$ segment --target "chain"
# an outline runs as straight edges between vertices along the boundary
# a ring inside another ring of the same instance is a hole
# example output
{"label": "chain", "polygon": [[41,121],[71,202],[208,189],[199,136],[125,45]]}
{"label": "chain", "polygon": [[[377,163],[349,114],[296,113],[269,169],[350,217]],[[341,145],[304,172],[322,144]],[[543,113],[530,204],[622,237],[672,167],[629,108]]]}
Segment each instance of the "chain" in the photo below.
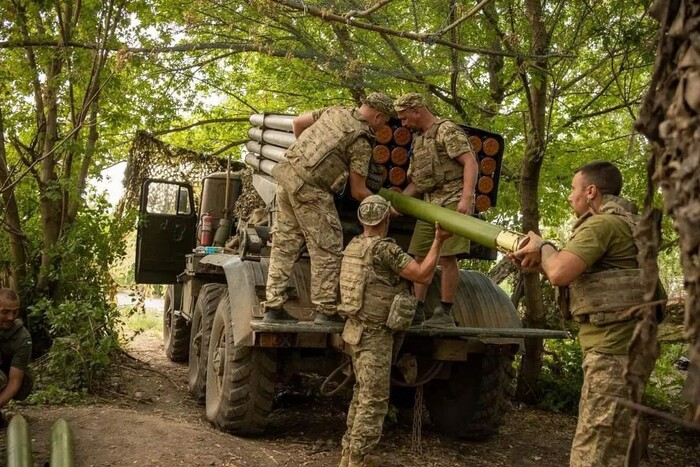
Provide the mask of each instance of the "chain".
{"label": "chain", "polygon": [[416,387],[413,418],[412,435],[412,451],[422,455],[422,425],[423,403],[423,384]]}

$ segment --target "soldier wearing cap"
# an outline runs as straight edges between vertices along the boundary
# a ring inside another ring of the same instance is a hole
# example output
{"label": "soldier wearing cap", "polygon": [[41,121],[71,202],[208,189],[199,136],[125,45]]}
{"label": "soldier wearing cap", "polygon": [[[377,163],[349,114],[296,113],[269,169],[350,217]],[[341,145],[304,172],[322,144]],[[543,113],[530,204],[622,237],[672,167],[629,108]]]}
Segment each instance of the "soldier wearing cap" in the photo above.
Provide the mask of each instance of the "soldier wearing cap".
{"label": "soldier wearing cap", "polygon": [[32,350],[32,341],[29,332],[18,317],[20,305],[18,296],[13,290],[6,288],[0,288],[0,408],[4,407],[11,399],[24,400],[30,394],[33,384],[33,377],[27,372]]}
{"label": "soldier wearing cap", "polygon": [[390,219],[391,204],[379,195],[371,195],[362,201],[358,210],[358,217],[363,227],[363,233],[352,240],[345,249],[342,262],[340,280],[341,302],[339,311],[348,317],[342,337],[351,350],[355,381],[352,400],[348,410],[347,429],[342,441],[341,467],[373,465],[370,454],[380,440],[384,418],[388,409],[392,348],[394,344],[393,332],[387,322],[392,302],[397,295],[408,292],[409,286],[408,281],[429,285],[438,261],[442,244],[452,234],[442,231],[436,223],[433,243],[421,264],[406,254],[392,239],[387,237]]}
{"label": "soldier wearing cap", "polygon": [[394,113],[391,98],[381,93],[368,94],[359,109],[337,105],[304,114],[293,119],[293,130],[297,139],[286,151],[287,161],[277,164],[272,173],[277,182],[276,202],[277,216],[272,231],[273,235],[264,306],[266,321],[281,321],[296,320],[282,308],[287,299],[286,291],[292,268],[305,242],[311,261],[311,299],[316,308],[315,324],[343,321],[337,314],[338,280],[343,242],[341,225],[333,197],[344,188],[347,181],[352,196],[359,201],[372,194],[365,183],[371,160],[373,131],[386,123]]}
{"label": "soldier wearing cap", "polygon": [[[410,93],[399,97],[393,104],[403,125],[413,131],[412,156],[408,174],[411,180],[403,193],[467,215],[472,214],[478,169],[476,158],[466,135],[462,129],[452,121],[435,117],[428,109],[422,94]],[[445,242],[439,263],[442,269],[441,282],[441,305],[434,310],[431,318],[424,322],[424,326],[445,327],[454,327],[455,323],[452,317],[452,307],[459,284],[459,271],[456,255],[469,252],[469,240],[456,236]],[[408,250],[420,263],[430,248],[433,235],[432,225],[418,220]],[[424,302],[428,286],[416,284],[415,291],[418,302],[415,324],[424,320]]]}

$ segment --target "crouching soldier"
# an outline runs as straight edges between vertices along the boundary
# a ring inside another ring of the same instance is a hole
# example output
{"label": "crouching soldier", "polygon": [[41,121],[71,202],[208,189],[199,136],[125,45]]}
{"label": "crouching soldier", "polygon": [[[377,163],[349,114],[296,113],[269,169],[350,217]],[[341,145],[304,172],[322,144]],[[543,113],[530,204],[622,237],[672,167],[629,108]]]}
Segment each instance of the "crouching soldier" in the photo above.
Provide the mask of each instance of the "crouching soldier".
{"label": "crouching soldier", "polygon": [[[0,410],[11,400],[24,400],[30,394],[33,384],[33,379],[27,371],[32,349],[32,341],[29,332],[18,317],[20,304],[18,295],[12,290],[7,288],[0,288]],[[0,421],[2,416],[0,411]]]}
{"label": "crouching soldier", "polygon": [[383,423],[388,407],[394,331],[405,330],[411,323],[415,309],[415,297],[409,295],[409,281],[429,285],[438,261],[443,241],[451,236],[436,225],[433,243],[424,260],[420,264],[407,254],[391,239],[386,237],[389,225],[390,203],[378,195],[371,195],[362,201],[358,210],[358,217],[364,229],[363,233],[352,240],[345,249],[341,267],[340,283],[341,299],[340,312],[348,317],[343,334],[343,339],[350,347],[356,382],[353,389],[353,397],[348,410],[347,429],[342,441],[341,467],[374,465],[369,455],[380,440]]}

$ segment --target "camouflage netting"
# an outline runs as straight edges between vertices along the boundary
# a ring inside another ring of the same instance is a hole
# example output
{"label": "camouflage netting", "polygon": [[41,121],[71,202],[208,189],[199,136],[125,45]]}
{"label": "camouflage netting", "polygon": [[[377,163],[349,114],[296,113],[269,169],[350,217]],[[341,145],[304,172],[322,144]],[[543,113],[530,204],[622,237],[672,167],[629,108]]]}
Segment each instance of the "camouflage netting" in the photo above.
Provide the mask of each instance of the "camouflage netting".
{"label": "camouflage netting", "polygon": [[265,208],[265,204],[252,185],[252,168],[246,166],[245,170],[240,171],[240,174],[243,187],[243,191],[237,200],[234,207],[234,215],[240,219],[244,219],[253,224],[258,225],[265,223],[267,220],[266,212],[261,214],[253,215],[254,211],[258,211]]}
{"label": "camouflage netting", "polygon": [[[168,144],[143,131],[138,131],[135,136],[130,151],[124,181],[125,192],[116,210],[120,215],[125,208],[138,209],[140,193],[144,181],[149,178],[153,178],[190,183],[194,188],[196,194],[200,192],[202,179],[209,173],[226,171],[227,163],[226,158],[217,158]],[[231,172],[239,172],[243,182],[243,194],[234,208],[235,215],[240,218],[245,218],[256,208],[265,205],[252,187],[251,178],[251,169],[239,161],[231,161]]]}
{"label": "camouflage netting", "polygon": [[680,236],[681,259],[685,280],[686,297],[685,308],[685,336],[690,342],[690,365],[683,393],[691,405],[690,419],[700,423],[700,228],[700,121],[700,2],[696,0],[655,0],[649,13],[661,23],[660,40],[651,85],[643,104],[637,128],[662,149],[653,152],[649,165],[653,168],[653,182],[662,189],[665,208],[674,220],[674,226]]}

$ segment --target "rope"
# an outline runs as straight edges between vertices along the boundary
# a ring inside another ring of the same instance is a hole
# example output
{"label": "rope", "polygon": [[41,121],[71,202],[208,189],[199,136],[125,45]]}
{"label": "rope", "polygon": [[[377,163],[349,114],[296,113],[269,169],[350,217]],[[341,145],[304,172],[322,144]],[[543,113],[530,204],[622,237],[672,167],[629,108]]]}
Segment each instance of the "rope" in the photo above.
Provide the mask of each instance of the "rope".
{"label": "rope", "polygon": [[436,361],[421,380],[417,380],[416,382],[410,383],[405,382],[392,377],[391,380],[392,384],[402,387],[415,387],[419,388],[433,379],[439,373],[443,366],[444,362]]}
{"label": "rope", "polygon": [[324,380],[319,389],[320,394],[325,397],[330,397],[336,394],[344,387],[348,384],[353,377],[354,373],[351,367],[349,372],[343,381],[335,388],[329,391],[328,387],[334,378],[346,367],[351,364],[352,360],[347,360],[338,367]]}

